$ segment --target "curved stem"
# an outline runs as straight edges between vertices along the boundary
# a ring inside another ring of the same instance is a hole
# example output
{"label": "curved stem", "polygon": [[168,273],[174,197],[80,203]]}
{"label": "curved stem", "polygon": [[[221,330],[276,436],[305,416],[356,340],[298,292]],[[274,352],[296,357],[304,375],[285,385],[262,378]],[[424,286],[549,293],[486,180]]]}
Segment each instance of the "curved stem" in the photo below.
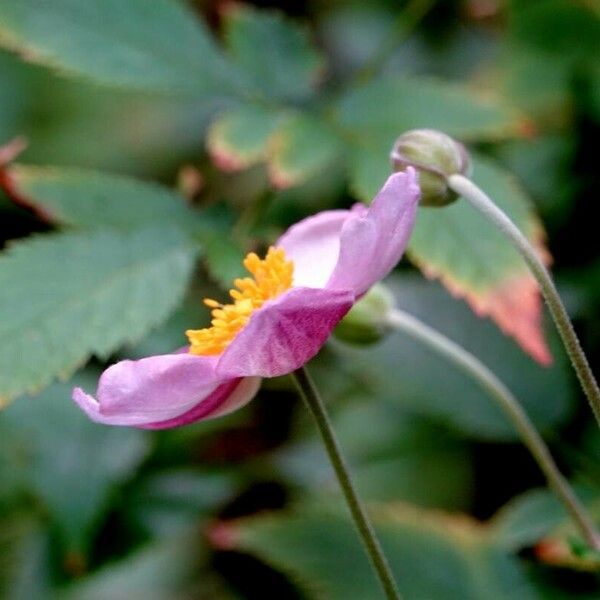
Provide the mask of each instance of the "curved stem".
{"label": "curved stem", "polygon": [[560,472],[546,445],[518,401],[510,391],[479,359],[451,340],[411,315],[399,310],[393,310],[387,321],[390,326],[407,334],[428,346],[439,354],[447,358],[465,373],[477,381],[495,400],[516,428],[524,444],[530,452],[547,479],[549,485],[554,491],[590,546],[596,550],[600,550],[600,535],[595,528],[594,523],[566,480]]}
{"label": "curved stem", "polygon": [[314,418],[349,508],[355,524],[361,537],[367,553],[377,574],[388,600],[400,600],[401,596],[398,591],[390,568],[365,510],[357,494],[348,469],[342,454],[324,405],[316,388],[306,369],[302,367],[291,374],[302,397]]}
{"label": "curved stem", "polygon": [[452,175],[447,178],[449,186],[479,211],[503,233],[514,245],[525,261],[538,282],[571,361],[597,421],[600,426],[600,390],[559,294],[548,271],[527,239],[509,218],[486,194],[467,178],[461,175]]}

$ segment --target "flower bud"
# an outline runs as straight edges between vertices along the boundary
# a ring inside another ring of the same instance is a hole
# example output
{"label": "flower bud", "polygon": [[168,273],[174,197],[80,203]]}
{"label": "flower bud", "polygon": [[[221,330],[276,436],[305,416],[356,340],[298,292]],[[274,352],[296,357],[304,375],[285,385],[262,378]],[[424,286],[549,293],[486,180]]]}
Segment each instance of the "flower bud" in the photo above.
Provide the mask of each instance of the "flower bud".
{"label": "flower bud", "polygon": [[334,334],[337,338],[349,343],[362,345],[373,343],[381,339],[387,331],[387,316],[394,308],[394,300],[392,294],[383,284],[379,283],[372,287],[352,308],[334,330]]}
{"label": "flower bud", "polygon": [[447,184],[446,177],[455,174],[468,175],[470,168],[470,162],[468,154],[464,146],[447,135],[439,131],[431,129],[415,129],[405,133],[396,140],[390,155],[391,160],[394,171],[403,171],[409,166],[416,168],[419,173],[419,183],[421,190],[421,206],[444,206],[456,200],[458,196]]}

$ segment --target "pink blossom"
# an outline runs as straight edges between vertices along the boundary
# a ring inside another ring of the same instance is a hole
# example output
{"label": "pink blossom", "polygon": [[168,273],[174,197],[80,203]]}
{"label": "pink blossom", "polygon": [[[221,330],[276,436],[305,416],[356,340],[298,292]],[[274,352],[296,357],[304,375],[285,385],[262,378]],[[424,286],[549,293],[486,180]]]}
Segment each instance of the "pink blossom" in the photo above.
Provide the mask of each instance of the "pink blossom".
{"label": "pink blossom", "polygon": [[275,244],[293,264],[293,277],[291,286],[250,313],[247,321],[219,354],[199,355],[186,351],[144,358],[136,361],[125,360],[109,367],[100,378],[96,398],[76,387],[72,397],[91,419],[100,423],[153,429],[170,428],[229,413],[250,401],[259,389],[260,378],[279,376],[292,372],[315,356],[337,324],[352,306],[372,285],[386,276],[401,258],[414,224],[419,192],[414,169],[391,175],[369,207],[359,203],[350,210],[334,210],[321,212],[294,225]]}

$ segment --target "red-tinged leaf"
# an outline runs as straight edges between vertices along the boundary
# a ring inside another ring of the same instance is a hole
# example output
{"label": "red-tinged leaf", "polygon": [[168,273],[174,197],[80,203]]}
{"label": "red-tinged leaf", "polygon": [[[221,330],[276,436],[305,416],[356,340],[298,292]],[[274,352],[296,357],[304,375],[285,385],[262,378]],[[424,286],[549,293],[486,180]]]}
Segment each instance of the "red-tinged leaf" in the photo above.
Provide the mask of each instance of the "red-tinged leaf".
{"label": "red-tinged leaf", "polygon": [[341,149],[340,141],[324,122],[314,117],[301,113],[296,113],[287,118],[273,138],[269,154],[268,169],[270,180],[275,187],[282,189],[298,185],[306,181],[313,175],[330,166],[339,157]]}
{"label": "red-tinged leaf", "polygon": [[271,183],[275,188],[284,189],[301,184],[336,160],[340,152],[340,141],[322,120],[302,112],[274,110],[268,110],[257,106],[249,105],[223,113],[211,126],[207,139],[208,150],[216,166],[224,171],[236,171],[245,169],[261,162],[265,162]]}
{"label": "red-tinged leaf", "polygon": [[10,165],[27,147],[27,140],[23,137],[17,137],[0,147],[0,188],[12,202],[30,211],[43,221],[52,221],[52,217],[43,207],[39,206],[22,192],[21,192],[12,172]]}
{"label": "red-tinged leaf", "polygon": [[[465,202],[459,201],[442,209],[421,209],[409,247],[409,257],[428,277],[439,279],[454,296],[464,298],[478,315],[491,317],[503,331],[514,338],[522,348],[541,364],[548,365],[553,361],[542,331],[542,301],[537,284],[517,252],[497,229]],[[506,172],[488,161],[476,158],[473,178],[515,222],[535,246],[546,263],[550,263],[550,256],[544,245],[544,230],[522,190]]]}
{"label": "red-tinged leaf", "polygon": [[28,147],[26,138],[20,136],[11,140],[7,143],[1,146],[0,147],[0,168],[2,168],[11,162]]}
{"label": "red-tinged leaf", "polygon": [[277,111],[269,111],[259,106],[247,105],[226,112],[219,116],[210,127],[206,141],[208,150],[215,165],[223,171],[236,171],[248,168],[259,162],[266,160],[270,141],[281,119],[281,113]]}
{"label": "red-tinged leaf", "polygon": [[203,225],[203,218],[189,207],[183,197],[171,189],[153,183],[87,169],[56,167],[48,167],[14,164],[4,168],[0,164],[0,185],[12,201],[31,210],[40,218],[51,223],[81,229],[109,228],[129,231],[155,225],[171,225],[190,233],[198,232]]}

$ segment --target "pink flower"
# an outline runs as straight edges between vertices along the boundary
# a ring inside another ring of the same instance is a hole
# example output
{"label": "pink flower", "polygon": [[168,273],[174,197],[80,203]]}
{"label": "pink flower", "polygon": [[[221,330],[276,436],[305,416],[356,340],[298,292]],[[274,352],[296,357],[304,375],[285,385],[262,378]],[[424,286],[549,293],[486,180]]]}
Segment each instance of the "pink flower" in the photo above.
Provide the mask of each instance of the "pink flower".
{"label": "pink flower", "polygon": [[420,192],[414,169],[390,176],[370,207],[358,203],[350,210],[334,210],[321,212],[292,226],[262,260],[252,253],[243,262],[254,277],[235,281],[237,289],[230,292],[234,303],[224,306],[212,300],[205,301],[213,310],[212,328],[186,332],[191,343],[184,351],[132,361],[126,360],[111,366],[100,377],[96,399],[79,388],[74,389],[73,398],[91,419],[100,423],[155,429],[170,428],[229,413],[250,401],[258,390],[261,377],[274,377],[292,372],[315,356],[334,328],[352,306],[372,285],[386,276],[400,259],[413,227]]}

